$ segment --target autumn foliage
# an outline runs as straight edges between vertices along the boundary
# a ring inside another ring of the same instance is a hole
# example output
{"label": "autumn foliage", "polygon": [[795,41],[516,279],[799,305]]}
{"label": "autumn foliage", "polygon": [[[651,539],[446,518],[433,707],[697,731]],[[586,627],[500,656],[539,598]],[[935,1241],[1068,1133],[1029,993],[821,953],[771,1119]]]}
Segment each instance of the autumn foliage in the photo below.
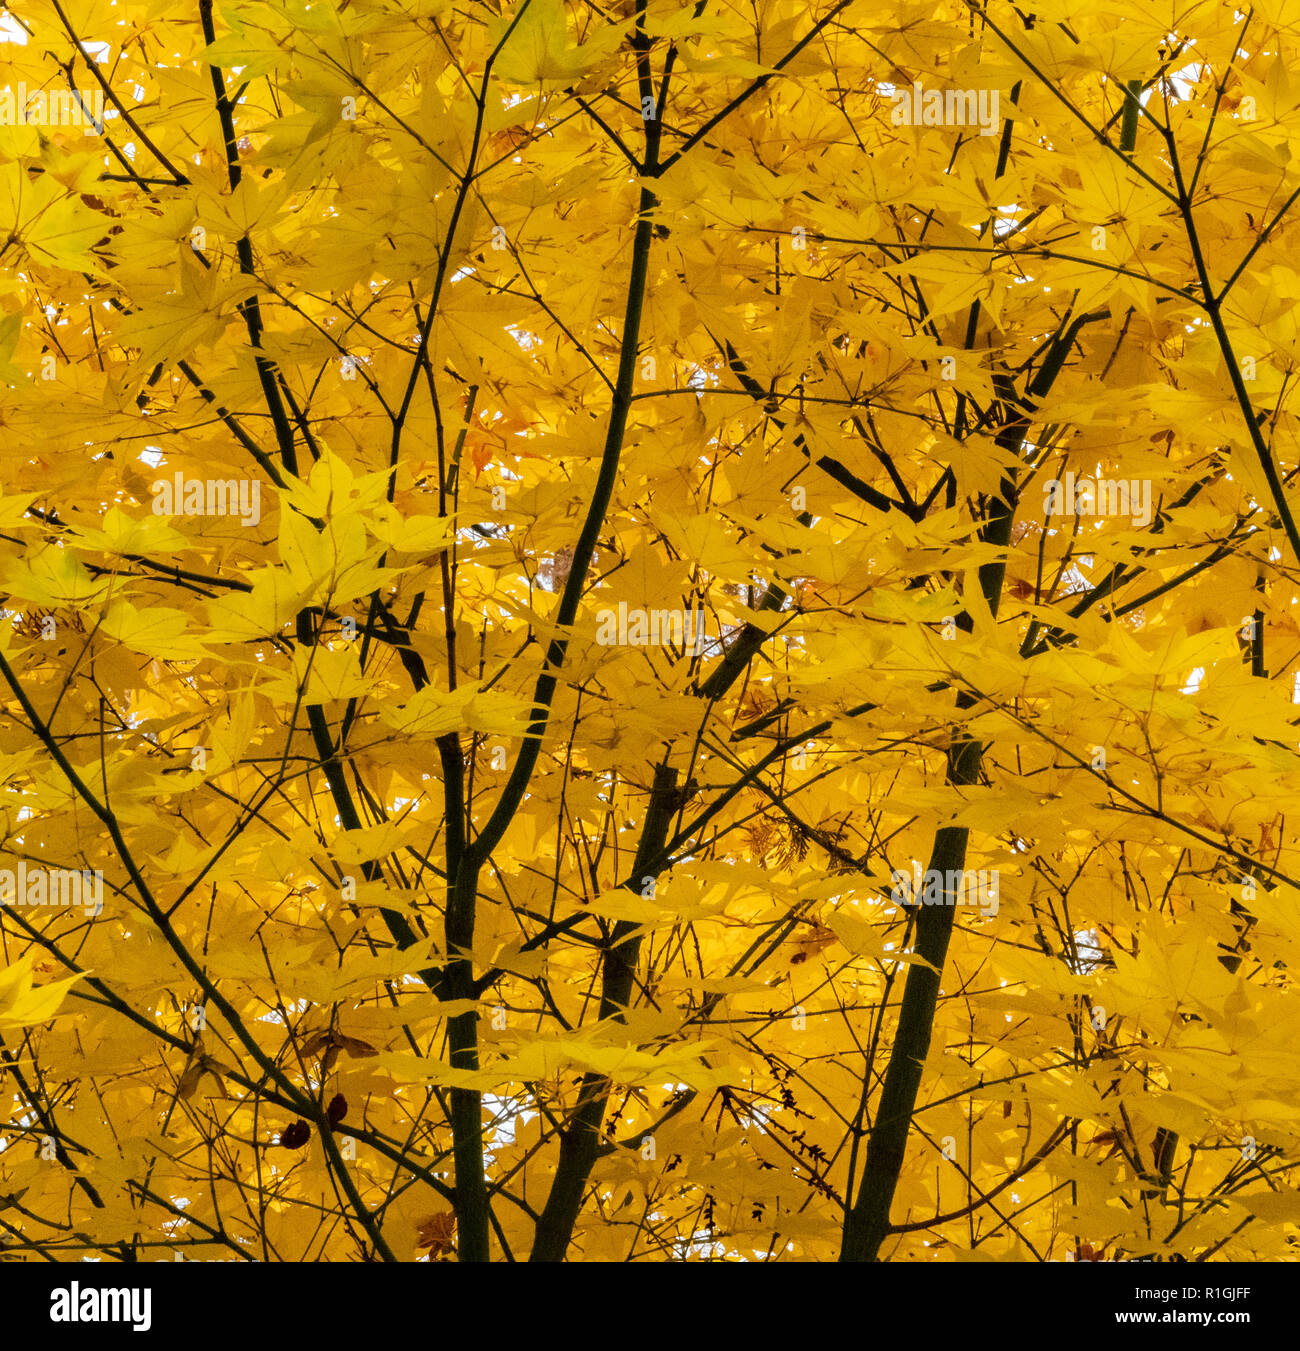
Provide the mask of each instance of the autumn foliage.
{"label": "autumn foliage", "polygon": [[1300,831],[1297,448],[1300,40],[1284,0],[1247,7],[939,0],[626,0],[20,1],[0,18],[0,173],[0,1249],[5,1260],[895,1260],[1287,1259],[1300,1238]]}

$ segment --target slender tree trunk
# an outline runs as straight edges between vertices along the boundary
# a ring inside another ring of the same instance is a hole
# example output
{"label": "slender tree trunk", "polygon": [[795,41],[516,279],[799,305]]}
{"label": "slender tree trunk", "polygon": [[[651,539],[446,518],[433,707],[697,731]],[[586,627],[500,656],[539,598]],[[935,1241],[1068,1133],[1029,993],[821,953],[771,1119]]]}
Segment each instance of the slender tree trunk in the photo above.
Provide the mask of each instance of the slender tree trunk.
{"label": "slender tree trunk", "polygon": [[[484,1162],[481,1092],[473,1089],[451,1088],[450,1111],[453,1140],[458,1261],[483,1262],[489,1261],[489,1209]],[[473,1000],[473,959],[467,955],[472,948],[479,867],[473,859],[463,856],[449,897],[445,925],[448,960],[446,968],[447,994],[451,1000]],[[448,1019],[449,1060],[453,1069],[475,1071],[479,1068],[477,1012],[471,1009]]]}
{"label": "slender tree trunk", "polygon": [[[875,1261],[888,1227],[890,1209],[904,1160],[909,1131],[930,1042],[942,972],[955,918],[955,897],[948,892],[947,872],[964,868],[968,837],[966,828],[944,827],[937,831],[928,867],[945,875],[944,905],[922,905],[918,911],[915,953],[929,965],[913,964],[908,969],[894,1045],[890,1056],[880,1103],[870,1134],[860,1190],[844,1224],[841,1261]],[[954,742],[950,750],[947,783],[956,786],[970,785],[978,779],[982,748],[978,741],[964,738]]]}
{"label": "slender tree trunk", "polygon": [[[871,1130],[859,1192],[845,1219],[840,1261],[875,1261],[888,1230],[890,1209],[905,1157],[908,1136],[930,1042],[945,959],[955,919],[955,897],[947,892],[947,872],[964,869],[968,840],[966,828],[944,827],[937,830],[928,867],[945,874],[945,904],[919,908],[915,953],[929,965],[914,964],[909,968],[881,1098]],[[1004,551],[1009,545],[1016,501],[1016,484],[1009,474],[1001,480],[999,493],[990,500],[980,540]],[[957,730],[949,749],[946,782],[953,787],[970,786],[978,781],[985,746]],[[1069,327],[1057,341],[1029,389],[1032,399],[1045,395],[1061,369],[1075,330]],[[996,619],[1005,577],[1005,557],[979,567],[978,585],[990,614]],[[996,439],[1002,449],[1018,455],[1030,425],[1027,414],[1008,421]],[[964,692],[957,697],[957,709],[971,709],[977,700]],[[966,632],[973,627],[968,612],[958,622]]]}
{"label": "slender tree trunk", "polygon": [[[563,1262],[600,1144],[600,1135],[611,1086],[609,1078],[590,1072],[583,1077],[578,1104],[562,1136],[557,1171],[536,1229],[530,1262]],[[639,925],[626,920],[615,923],[604,957],[600,1019],[623,1020],[632,996],[641,941]],[[630,888],[635,890],[640,881],[641,869],[662,852],[675,811],[677,771],[661,764],[656,768],[646,822],[640,840]]]}

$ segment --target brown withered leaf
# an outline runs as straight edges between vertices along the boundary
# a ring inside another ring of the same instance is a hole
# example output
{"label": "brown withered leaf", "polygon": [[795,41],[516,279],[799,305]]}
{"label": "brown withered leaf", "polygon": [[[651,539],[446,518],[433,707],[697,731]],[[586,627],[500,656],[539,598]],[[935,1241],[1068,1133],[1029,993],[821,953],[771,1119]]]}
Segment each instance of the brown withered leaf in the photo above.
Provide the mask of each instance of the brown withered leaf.
{"label": "brown withered leaf", "polygon": [[374,1046],[362,1039],[349,1036],[331,1029],[325,1029],[312,1034],[303,1044],[302,1053],[305,1057],[325,1050],[325,1067],[327,1071],[331,1067],[340,1051],[345,1051],[351,1056],[359,1058],[375,1056],[379,1053]]}
{"label": "brown withered leaf", "polygon": [[302,1055],[309,1056],[318,1052],[331,1041],[331,1033],[328,1028],[313,1033],[302,1045]]}
{"label": "brown withered leaf", "polygon": [[280,1137],[279,1144],[287,1149],[298,1149],[305,1145],[310,1138],[311,1129],[308,1123],[301,1119],[297,1119],[285,1128]]}
{"label": "brown withered leaf", "polygon": [[444,1211],[432,1215],[418,1222],[417,1247],[428,1249],[431,1260],[441,1260],[454,1251],[454,1236],[456,1225],[454,1211]]}

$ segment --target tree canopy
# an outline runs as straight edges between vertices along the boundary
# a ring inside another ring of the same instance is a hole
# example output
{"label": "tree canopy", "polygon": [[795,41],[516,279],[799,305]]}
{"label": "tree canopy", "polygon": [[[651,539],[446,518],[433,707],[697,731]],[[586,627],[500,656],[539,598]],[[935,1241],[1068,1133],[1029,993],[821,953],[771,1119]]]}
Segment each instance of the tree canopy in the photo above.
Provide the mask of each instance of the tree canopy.
{"label": "tree canopy", "polygon": [[1300,920],[1297,452],[1300,38],[1292,8],[959,0],[340,0],[21,0],[0,15],[0,980],[0,1255],[9,1260],[891,1261],[1289,1258],[1300,1236]]}

